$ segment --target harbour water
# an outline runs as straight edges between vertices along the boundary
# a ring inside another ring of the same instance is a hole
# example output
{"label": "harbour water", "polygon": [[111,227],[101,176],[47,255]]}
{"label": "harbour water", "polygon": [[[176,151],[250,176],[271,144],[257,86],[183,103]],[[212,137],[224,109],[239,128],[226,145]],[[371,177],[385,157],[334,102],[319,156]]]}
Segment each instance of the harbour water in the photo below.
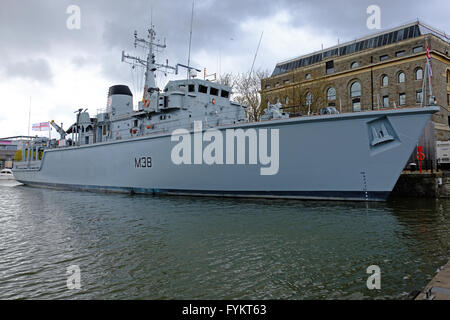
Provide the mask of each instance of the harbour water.
{"label": "harbour water", "polygon": [[[450,256],[450,200],[398,199],[383,203],[284,201],[183,197],[158,197],[64,191],[32,188],[1,182],[0,190],[0,299],[407,299],[409,293],[422,289],[435,274],[436,269],[446,263]],[[366,268],[375,264],[381,268],[381,290],[368,290]],[[67,289],[67,267],[77,265],[81,272],[81,290]]]}

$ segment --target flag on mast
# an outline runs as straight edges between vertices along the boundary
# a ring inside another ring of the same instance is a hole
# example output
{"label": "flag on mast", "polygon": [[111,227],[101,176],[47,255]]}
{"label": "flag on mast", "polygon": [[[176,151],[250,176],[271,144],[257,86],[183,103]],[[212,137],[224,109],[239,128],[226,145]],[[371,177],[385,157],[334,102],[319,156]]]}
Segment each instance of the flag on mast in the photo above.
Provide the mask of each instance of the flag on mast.
{"label": "flag on mast", "polygon": [[432,76],[433,76],[432,72],[431,61],[431,57],[428,43],[426,44],[427,48],[426,54],[427,60],[427,62],[429,74],[430,80],[430,84],[432,84]]}
{"label": "flag on mast", "polygon": [[34,124],[32,126],[32,130],[35,131],[50,131],[50,126],[49,122],[44,122],[40,123]]}

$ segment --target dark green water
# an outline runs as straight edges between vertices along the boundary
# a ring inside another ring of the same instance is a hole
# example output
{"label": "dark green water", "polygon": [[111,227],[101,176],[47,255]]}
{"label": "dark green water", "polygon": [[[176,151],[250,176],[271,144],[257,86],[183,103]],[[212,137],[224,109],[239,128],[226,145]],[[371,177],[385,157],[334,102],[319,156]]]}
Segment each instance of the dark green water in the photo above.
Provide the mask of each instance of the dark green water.
{"label": "dark green water", "polygon": [[[0,188],[0,299],[36,298],[43,299],[406,299],[409,292],[422,289],[434,275],[437,268],[446,263],[450,257],[450,201],[424,200],[396,200],[385,203],[350,203],[219,199],[207,198],[135,196],[61,191],[8,186],[3,183]],[[377,264],[381,269],[381,290],[369,291],[366,286],[366,268]],[[69,290],[66,285],[67,277],[66,268],[77,264],[81,271],[81,290]]]}

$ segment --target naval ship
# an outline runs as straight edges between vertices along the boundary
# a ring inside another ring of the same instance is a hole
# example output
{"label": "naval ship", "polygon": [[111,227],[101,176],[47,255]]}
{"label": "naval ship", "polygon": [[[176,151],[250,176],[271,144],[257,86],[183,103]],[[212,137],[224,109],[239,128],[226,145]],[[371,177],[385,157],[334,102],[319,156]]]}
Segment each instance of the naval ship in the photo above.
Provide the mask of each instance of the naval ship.
{"label": "naval ship", "polygon": [[[93,116],[81,108],[76,115],[76,122],[66,131],[52,120],[51,124],[61,136],[60,140],[38,137],[26,144],[19,154],[13,169],[16,180],[29,186],[77,190],[147,194],[274,198],[367,201],[385,201],[392,190],[433,113],[440,109],[435,106],[349,113],[332,112],[326,115],[294,116],[282,111],[280,104],[269,105],[260,121],[248,122],[246,114],[246,106],[231,101],[232,88],[216,82],[199,79],[193,76],[198,70],[182,64],[173,65],[157,63],[155,53],[166,45],[157,40],[153,25],[145,38],[139,38],[135,32],[135,42],[147,48],[146,60],[122,53],[122,61],[142,66],[145,71],[145,85],[142,99],[134,109],[132,92],[127,85],[116,85],[109,88],[106,108]],[[186,69],[186,79],[168,82],[162,91],[155,85],[155,71],[169,70],[177,74],[180,68]]]}

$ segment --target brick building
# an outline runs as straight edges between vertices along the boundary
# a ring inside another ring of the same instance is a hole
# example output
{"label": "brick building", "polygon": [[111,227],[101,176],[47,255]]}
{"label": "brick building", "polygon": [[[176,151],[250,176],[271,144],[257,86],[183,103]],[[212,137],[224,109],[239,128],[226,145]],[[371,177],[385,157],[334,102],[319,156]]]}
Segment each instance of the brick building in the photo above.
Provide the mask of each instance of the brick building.
{"label": "brick building", "polygon": [[286,111],[304,114],[318,113],[320,108],[332,105],[342,112],[356,112],[375,109],[418,106],[422,105],[422,88],[426,62],[426,43],[430,47],[433,75],[433,94],[436,99],[436,104],[442,107],[440,112],[433,116],[433,132],[436,140],[445,141],[450,140],[450,36],[418,21],[363,38],[277,64],[271,77],[261,80],[261,100],[262,106],[280,101]]}

